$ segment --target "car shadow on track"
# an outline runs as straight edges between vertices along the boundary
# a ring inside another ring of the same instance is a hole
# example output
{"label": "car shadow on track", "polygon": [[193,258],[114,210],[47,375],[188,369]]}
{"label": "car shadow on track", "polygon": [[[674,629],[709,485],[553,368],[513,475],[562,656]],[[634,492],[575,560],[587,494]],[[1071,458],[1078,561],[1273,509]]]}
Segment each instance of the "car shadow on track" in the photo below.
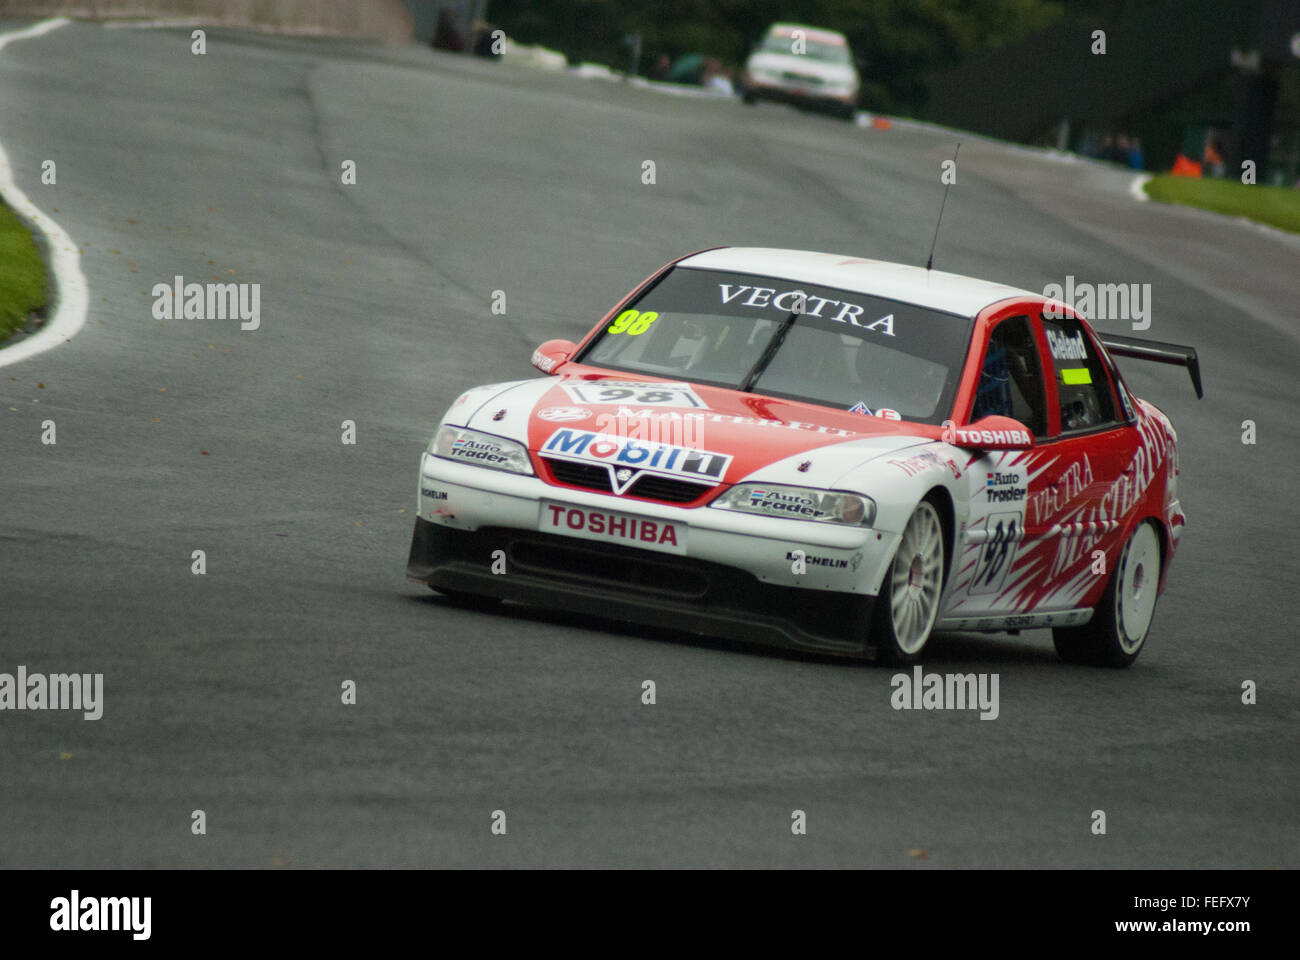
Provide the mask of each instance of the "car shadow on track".
{"label": "car shadow on track", "polygon": [[[580,614],[508,602],[482,606],[452,600],[432,592],[426,595],[408,595],[409,600],[422,606],[451,609],[510,621],[552,625],[605,634],[616,634],[652,642],[664,642],[727,653],[832,665],[849,668],[884,669],[891,666],[859,659],[738,641],[605,618],[595,614]],[[1017,637],[1006,634],[952,633],[935,634],[930,640],[921,663],[931,668],[947,665],[1060,665],[1047,630],[1041,630]]]}

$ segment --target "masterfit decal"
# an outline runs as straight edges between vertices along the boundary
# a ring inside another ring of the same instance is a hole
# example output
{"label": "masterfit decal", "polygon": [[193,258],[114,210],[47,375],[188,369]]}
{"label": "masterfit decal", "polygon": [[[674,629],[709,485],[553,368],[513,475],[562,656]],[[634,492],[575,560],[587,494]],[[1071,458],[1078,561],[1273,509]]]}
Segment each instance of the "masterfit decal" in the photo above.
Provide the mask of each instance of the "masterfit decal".
{"label": "masterfit decal", "polygon": [[783,428],[822,433],[834,436],[851,437],[859,435],[853,431],[801,421],[786,421],[720,413],[670,410],[642,409],[620,406],[616,414],[604,415],[596,420],[598,425],[616,420],[634,422],[643,420],[660,421],[682,421],[688,423],[742,424],[768,428]]}

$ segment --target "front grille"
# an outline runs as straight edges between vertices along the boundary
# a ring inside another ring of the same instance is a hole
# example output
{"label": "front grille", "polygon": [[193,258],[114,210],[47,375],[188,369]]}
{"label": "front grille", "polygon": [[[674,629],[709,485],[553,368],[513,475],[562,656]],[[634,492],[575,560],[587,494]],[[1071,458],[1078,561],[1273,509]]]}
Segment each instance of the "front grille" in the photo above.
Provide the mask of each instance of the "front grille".
{"label": "front grille", "polygon": [[558,460],[547,459],[545,460],[556,480],[562,483],[608,493],[612,492],[608,470],[602,466]]}
{"label": "front grille", "polygon": [[[714,487],[709,485],[646,473],[638,477],[624,495],[670,503],[688,503],[697,500]],[[599,465],[544,458],[555,480],[560,483],[606,493],[613,493],[608,468]]]}
{"label": "front grille", "polygon": [[796,73],[787,71],[782,74],[783,81],[812,85],[821,85],[824,81],[820,77]]}
{"label": "front grille", "polygon": [[675,503],[687,503],[697,499],[713,487],[707,485],[689,482],[650,474],[643,474],[629,487],[628,495]]}

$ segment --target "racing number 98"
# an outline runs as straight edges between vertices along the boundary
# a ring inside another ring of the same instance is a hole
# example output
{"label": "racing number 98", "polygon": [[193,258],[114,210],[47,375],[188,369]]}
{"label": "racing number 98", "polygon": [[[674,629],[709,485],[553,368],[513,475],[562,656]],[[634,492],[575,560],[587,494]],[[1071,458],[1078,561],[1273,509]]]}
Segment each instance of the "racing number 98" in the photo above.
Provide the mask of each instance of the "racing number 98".
{"label": "racing number 98", "polygon": [[620,314],[609,327],[607,332],[611,334],[620,334],[625,333],[630,336],[638,335],[645,332],[658,318],[658,313],[653,311],[640,312],[634,309],[629,309]]}

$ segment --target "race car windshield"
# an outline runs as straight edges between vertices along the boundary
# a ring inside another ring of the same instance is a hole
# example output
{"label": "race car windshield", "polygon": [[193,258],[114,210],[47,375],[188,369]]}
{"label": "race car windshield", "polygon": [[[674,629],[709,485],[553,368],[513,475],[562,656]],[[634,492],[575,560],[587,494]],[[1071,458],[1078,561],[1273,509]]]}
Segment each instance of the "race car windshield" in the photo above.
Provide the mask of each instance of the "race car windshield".
{"label": "race car windshield", "polygon": [[[805,39],[803,55],[810,59],[829,63],[846,64],[850,62],[847,46],[831,44]],[[760,48],[764,52],[790,54],[794,53],[795,38],[789,34],[772,34],[767,37]]]}
{"label": "race car windshield", "polygon": [[578,360],[611,369],[737,389],[865,413],[890,410],[907,420],[938,424],[948,416],[971,332],[971,319],[881,298],[781,279],[677,267],[619,312]]}

